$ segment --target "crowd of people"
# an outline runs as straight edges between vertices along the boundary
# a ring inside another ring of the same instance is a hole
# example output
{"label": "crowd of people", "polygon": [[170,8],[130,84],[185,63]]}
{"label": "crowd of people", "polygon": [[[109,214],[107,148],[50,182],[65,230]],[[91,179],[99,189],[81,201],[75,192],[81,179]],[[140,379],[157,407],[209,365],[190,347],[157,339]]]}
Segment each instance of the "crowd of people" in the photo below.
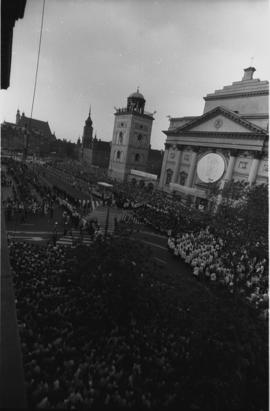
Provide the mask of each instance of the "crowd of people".
{"label": "crowd of people", "polygon": [[[31,244],[10,242],[9,246],[11,263],[14,273],[17,314],[22,345],[29,409],[102,409],[108,407],[127,409],[163,409],[182,406],[186,409],[212,409],[223,401],[216,386],[223,383],[223,373],[219,372],[221,366],[225,376],[232,365],[226,347],[228,335],[209,327],[205,344],[205,323],[201,331],[193,329],[193,324],[200,312],[190,313],[191,307],[179,298],[177,289],[165,278],[150,266],[145,254],[139,255],[140,244],[121,243],[113,239],[111,244],[96,241],[84,261],[85,249],[71,253],[63,247],[48,245],[43,247]],[[244,341],[231,374],[246,372],[241,357],[249,355]],[[238,382],[226,385],[225,393],[239,396]],[[210,344],[212,362],[203,361]],[[206,377],[213,382],[205,392],[204,383]],[[227,322],[227,315],[216,320],[218,324]],[[212,332],[214,336],[213,342],[209,337]],[[230,404],[229,396],[226,401]],[[217,368],[216,361],[220,364]]]}
{"label": "crowd of people", "polygon": [[175,257],[181,259],[192,268],[193,275],[201,281],[217,282],[229,288],[232,293],[236,290],[252,303],[261,311],[263,316],[267,319],[268,313],[268,266],[266,258],[250,257],[247,249],[243,249],[241,257],[235,268],[232,261],[226,264],[223,257],[224,253],[224,245],[221,238],[216,238],[207,228],[195,233],[178,234],[174,237],[169,235],[168,242],[168,247]]}
{"label": "crowd of people", "polygon": [[65,232],[72,227],[90,231],[95,226],[98,230],[98,226],[87,221],[86,216],[88,216],[92,210],[92,203],[90,199],[82,199],[74,197],[64,190],[56,186],[46,185],[46,180],[42,179],[39,174],[35,170],[24,163],[9,159],[5,164],[7,171],[3,174],[3,182],[10,181],[12,190],[11,195],[2,201],[2,205],[5,211],[7,221],[15,221],[19,223],[26,223],[28,216],[44,216],[53,222],[55,219],[55,211],[60,209],[62,213],[66,213],[67,219],[62,217],[61,221],[56,221],[59,226],[54,227],[59,235],[60,224]]}
{"label": "crowd of people", "polygon": [[[106,241],[100,235],[97,221],[88,221],[83,217],[91,211],[91,200],[73,197],[70,193],[56,186],[47,185],[38,172],[23,163],[8,160],[7,173],[3,174],[2,185],[9,184],[14,194],[4,203],[8,220],[13,218],[13,209],[25,222],[28,213],[48,215],[53,220],[55,207],[61,208],[64,233],[72,226],[89,231],[94,240],[88,252],[80,255],[56,244],[57,235],[48,245],[38,246],[30,243],[9,241],[10,260],[14,273],[17,312],[23,352],[26,383],[30,408],[65,409],[98,409],[104,406],[141,409],[164,408],[181,403],[193,409],[203,409],[197,405],[206,394],[201,379],[191,395],[196,372],[189,364],[193,355],[199,364],[204,355],[199,355],[200,349],[193,341],[195,332],[190,328],[189,309],[181,306],[179,297],[173,287],[147,266],[148,260],[146,253],[142,259],[144,263],[139,264],[135,257],[137,245],[118,244],[116,239]],[[236,264],[227,258],[223,238],[215,233],[200,220],[201,213],[174,196],[125,183],[114,183],[113,192],[117,207],[131,209],[134,213],[122,219],[124,223],[145,223],[160,232],[168,234],[168,247],[174,257],[186,263],[196,279],[230,290],[229,294],[242,296],[260,311],[264,319],[268,317],[268,263],[266,257],[251,256],[247,247],[241,247],[241,256]],[[68,183],[86,178],[79,166],[73,163],[68,165],[74,176]],[[215,348],[219,359],[223,336]],[[63,162],[59,167],[60,172],[69,173]],[[92,182],[87,181],[93,190],[97,181],[93,178]],[[88,273],[84,278],[80,278],[84,269]],[[214,409],[216,399],[209,409]],[[196,398],[193,404],[192,395]]]}
{"label": "crowd of people", "polygon": [[[96,269],[90,274],[87,288],[81,287],[72,280],[70,274],[74,261],[68,257],[66,250],[58,246],[49,245],[44,247],[23,243],[11,243],[9,244],[11,263],[14,271],[17,311],[23,351],[25,374],[30,408],[88,409],[92,406],[141,407],[150,408],[159,404],[167,405],[174,400],[178,387],[173,375],[173,360],[182,353],[185,345],[185,339],[176,341],[174,334],[166,335],[166,330],[160,331],[153,318],[151,330],[138,325],[134,316],[127,329],[121,328],[107,310],[106,301],[110,294],[111,273],[100,270],[98,279],[94,274]],[[148,280],[141,274],[142,283]],[[181,350],[177,352],[181,343]]]}

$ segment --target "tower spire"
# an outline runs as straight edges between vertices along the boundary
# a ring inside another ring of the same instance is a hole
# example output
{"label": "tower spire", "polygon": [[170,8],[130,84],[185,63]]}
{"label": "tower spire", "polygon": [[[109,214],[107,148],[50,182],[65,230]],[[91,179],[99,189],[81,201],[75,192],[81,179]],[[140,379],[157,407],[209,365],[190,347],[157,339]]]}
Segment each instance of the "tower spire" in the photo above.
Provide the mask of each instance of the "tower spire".
{"label": "tower spire", "polygon": [[91,105],[90,103],[89,114],[89,118],[91,115]]}

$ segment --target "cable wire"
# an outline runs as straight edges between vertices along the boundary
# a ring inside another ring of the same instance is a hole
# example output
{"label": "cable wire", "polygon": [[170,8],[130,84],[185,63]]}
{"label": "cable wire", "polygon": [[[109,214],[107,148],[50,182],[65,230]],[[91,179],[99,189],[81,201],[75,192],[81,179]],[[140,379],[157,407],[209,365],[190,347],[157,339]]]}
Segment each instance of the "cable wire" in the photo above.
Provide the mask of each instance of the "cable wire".
{"label": "cable wire", "polygon": [[[41,24],[39,42],[38,53],[37,60],[35,76],[34,88],[33,93],[32,103],[31,107],[31,111],[30,120],[28,124],[28,132],[29,130],[30,132],[33,113],[34,104],[36,93],[37,80],[39,68],[39,64],[41,47],[42,38],[43,30],[44,15],[45,5],[45,0],[43,0],[43,7],[42,11]],[[26,138],[25,157],[26,158],[27,157],[28,143],[28,134],[27,132]]]}

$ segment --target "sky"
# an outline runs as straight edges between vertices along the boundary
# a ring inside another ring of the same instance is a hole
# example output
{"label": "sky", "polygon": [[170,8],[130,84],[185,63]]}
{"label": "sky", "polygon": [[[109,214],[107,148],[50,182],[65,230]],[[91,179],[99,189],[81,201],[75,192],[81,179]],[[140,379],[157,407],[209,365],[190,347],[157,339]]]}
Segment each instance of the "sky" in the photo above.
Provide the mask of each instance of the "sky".
{"label": "sky", "polygon": [[[203,113],[205,95],[241,79],[245,68],[253,64],[256,70],[254,77],[269,81],[270,66],[269,51],[269,0],[46,0],[41,50],[33,118],[48,121],[52,131],[57,137],[75,142],[82,136],[84,123],[88,115],[90,104],[94,130],[98,138],[111,142],[114,122],[114,107],[125,107],[128,95],[135,91],[138,86],[146,101],[146,111],[156,112],[152,130],[151,142],[152,148],[163,149],[166,136],[161,132],[169,127],[169,117],[195,116]],[[27,0],[24,18],[16,22],[14,30],[10,87],[1,91],[0,107],[1,121],[15,122],[16,112],[18,108],[30,117],[38,48],[43,0]]]}

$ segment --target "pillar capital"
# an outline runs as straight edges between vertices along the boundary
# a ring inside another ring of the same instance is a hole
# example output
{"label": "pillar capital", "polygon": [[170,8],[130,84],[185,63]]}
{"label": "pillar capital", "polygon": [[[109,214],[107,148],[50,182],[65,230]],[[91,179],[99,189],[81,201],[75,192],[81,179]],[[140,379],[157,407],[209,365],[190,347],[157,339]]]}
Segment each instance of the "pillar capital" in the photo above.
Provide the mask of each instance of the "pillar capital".
{"label": "pillar capital", "polygon": [[192,151],[196,153],[199,153],[201,148],[202,147],[195,146],[191,146]]}
{"label": "pillar capital", "polygon": [[184,150],[186,146],[185,145],[177,144],[176,146],[179,151],[183,151]]}
{"label": "pillar capital", "polygon": [[168,150],[172,145],[168,143],[165,143],[164,146],[165,146],[165,150]]}
{"label": "pillar capital", "polygon": [[235,149],[231,149],[230,152],[230,156],[233,157],[237,157],[239,154],[239,150]]}
{"label": "pillar capital", "polygon": [[263,155],[263,153],[259,151],[255,151],[254,153],[253,151],[253,155],[254,159],[258,159],[258,160],[262,159]]}

